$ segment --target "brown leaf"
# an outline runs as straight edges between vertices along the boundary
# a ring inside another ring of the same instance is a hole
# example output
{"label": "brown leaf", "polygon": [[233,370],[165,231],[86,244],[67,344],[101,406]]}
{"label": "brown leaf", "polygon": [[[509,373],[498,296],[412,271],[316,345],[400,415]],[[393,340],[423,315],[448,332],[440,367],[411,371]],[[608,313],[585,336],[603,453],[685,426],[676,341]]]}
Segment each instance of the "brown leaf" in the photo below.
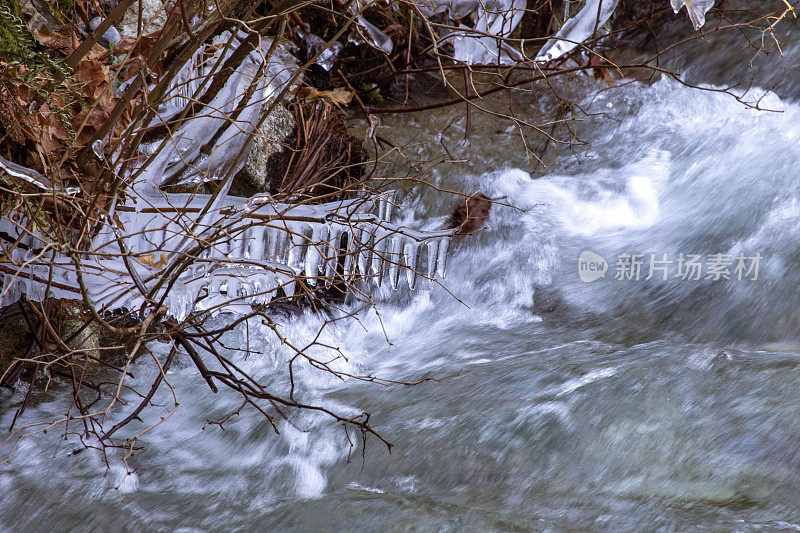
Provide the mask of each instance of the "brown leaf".
{"label": "brown leaf", "polygon": [[155,259],[154,258],[154,253],[150,252],[152,253],[143,254],[136,258],[136,261],[143,265],[153,267]]}
{"label": "brown leaf", "polygon": [[345,106],[349,105],[353,98],[354,93],[342,87],[338,87],[331,90],[319,91],[312,87],[301,87],[297,93],[298,98],[309,100],[325,100],[339,107]]}
{"label": "brown leaf", "polygon": [[46,47],[58,50],[66,54],[72,53],[77,47],[77,37],[73,31],[65,27],[55,32],[51,32],[44,26],[39,30],[33,30],[33,36],[37,42]]}
{"label": "brown leaf", "polygon": [[161,30],[140,36],[139,40],[133,39],[121,39],[116,45],[114,49],[114,54],[117,56],[124,56],[131,52],[133,56],[139,54],[146,56],[152,47],[160,38]]}
{"label": "brown leaf", "polygon": [[160,254],[159,260],[156,263],[154,253],[150,252],[152,253],[147,253],[140,256],[136,259],[139,263],[153,268],[162,269],[167,265],[168,261],[168,256],[164,253]]}
{"label": "brown leaf", "polygon": [[110,84],[110,71],[108,66],[103,64],[96,60],[83,59],[76,73],[76,77],[78,81],[84,83],[82,92],[84,96],[96,98],[99,94],[99,90],[103,89],[106,85]]}
{"label": "brown leaf", "polygon": [[66,141],[69,137],[62,124],[61,119],[56,113],[52,111],[48,104],[43,104],[36,115],[40,125],[44,131],[45,130],[52,136],[62,141]]}

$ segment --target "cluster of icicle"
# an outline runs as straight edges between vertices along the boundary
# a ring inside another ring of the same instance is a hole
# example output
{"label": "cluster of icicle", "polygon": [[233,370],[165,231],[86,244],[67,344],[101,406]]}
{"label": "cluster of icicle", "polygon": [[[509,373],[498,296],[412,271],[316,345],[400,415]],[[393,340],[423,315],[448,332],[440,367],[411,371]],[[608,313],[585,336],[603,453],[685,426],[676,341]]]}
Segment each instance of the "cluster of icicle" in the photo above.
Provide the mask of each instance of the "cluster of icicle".
{"label": "cluster of icicle", "polygon": [[[140,145],[140,151],[146,155],[156,154],[150,160],[144,173],[134,184],[140,194],[151,194],[161,185],[193,184],[238,172],[244,164],[246,158],[238,157],[241,151],[246,151],[257,128],[264,105],[269,103],[290,84],[298,68],[290,54],[279,44],[270,55],[271,39],[263,39],[261,45],[247,55],[224,85],[207,105],[176,129],[172,124],[170,137]],[[246,34],[233,36],[225,31],[208,45],[201,47],[176,75],[153,120],[144,126],[151,128],[161,125],[167,125],[210,88],[215,77],[219,75],[226,60],[241,46]],[[211,139],[215,140],[213,147],[204,146]]]}
{"label": "cluster of icicle", "polygon": [[445,13],[453,20],[459,20],[474,12],[474,23],[472,27],[459,24],[456,30],[444,38],[440,44],[451,42],[453,46],[453,59],[469,64],[513,64],[523,60],[522,54],[505,41],[519,24],[523,17],[527,6],[527,0],[416,0],[422,14],[428,17]]}
{"label": "cluster of icicle", "polygon": [[[521,53],[505,42],[522,19],[527,5],[527,0],[410,0],[425,18],[443,15],[454,21],[463,19],[474,12],[475,18],[473,27],[460,24],[448,35],[439,41],[438,45],[452,42],[454,60],[470,64],[511,64],[523,59]],[[367,44],[387,54],[391,54],[394,48],[393,42],[389,36],[365,19],[360,13],[369,6],[386,0],[354,0],[347,5],[356,22],[355,29],[347,41],[357,44]],[[310,29],[298,27],[297,33],[305,43],[309,55],[320,52],[316,63],[329,71],[342,47],[334,41],[328,49],[322,50],[323,39],[310,33]]]}
{"label": "cluster of icicle", "polygon": [[[402,272],[412,290],[419,274],[431,279],[444,276],[451,231],[425,232],[389,223],[394,199],[387,195],[311,206],[295,206],[230,197],[206,216],[207,224],[196,225],[196,215],[207,203],[208,197],[196,197],[185,203],[171,195],[170,202],[153,203],[144,211],[117,211],[118,222],[125,228],[125,236],[107,226],[94,240],[91,251],[77,263],[44,248],[44,237],[36,231],[24,231],[8,218],[0,219],[0,235],[4,236],[2,247],[18,271],[4,273],[1,306],[15,302],[23,293],[32,300],[42,300],[49,280],[51,295],[57,298],[79,298],[78,268],[91,303],[104,311],[140,309],[146,300],[142,287],[151,300],[161,302],[176,319],[183,320],[193,309],[245,313],[255,304],[267,303],[278,295],[294,297],[299,278],[312,287],[329,284],[338,279],[370,281],[379,284],[387,279],[393,288],[399,287]],[[166,284],[161,275],[175,258],[181,258],[200,245],[204,248],[192,265]],[[121,249],[136,259],[126,262]],[[194,226],[194,235],[186,234],[189,227]],[[184,208],[174,208],[176,199]],[[19,240],[15,247],[7,243]]]}
{"label": "cluster of icicle", "polygon": [[[610,19],[620,0],[587,0],[579,12],[573,17],[568,19],[552,39],[548,40],[540,50],[535,60],[544,63],[563,57],[597,32]],[[700,29],[705,23],[705,15],[713,6],[716,0],[671,0],[671,6],[676,14],[685,6],[690,19],[695,29]]]}
{"label": "cluster of icicle", "polygon": [[[34,301],[49,297],[82,299],[82,285],[90,302],[101,312],[124,310],[135,312],[155,303],[166,306],[168,314],[181,321],[194,310],[217,312],[248,312],[254,304],[264,304],[279,296],[294,297],[299,279],[313,287],[356,278],[381,283],[385,278],[397,289],[402,271],[413,289],[420,271],[430,278],[444,275],[450,231],[424,232],[390,223],[393,199],[386,194],[318,205],[280,205],[266,194],[247,199],[227,196],[233,177],[242,166],[264,106],[295,77],[296,65],[275,55],[267,58],[268,41],[248,55],[209,104],[188,118],[166,139],[142,147],[150,162],[135,169],[137,176],[128,192],[136,201],[133,206],[115,205],[87,253],[66,258],[47,245],[49,239],[27,221],[0,217],[0,264],[3,280],[0,307],[15,302],[23,294]],[[199,51],[174,80],[155,121],[143,126],[150,127],[175,117],[204,90],[201,85],[240,43],[236,38],[232,47],[221,46],[210,60]],[[164,184],[194,183],[230,175],[216,195],[164,193],[159,187]],[[46,190],[48,182],[34,171],[2,159],[4,170]],[[212,150],[202,150],[208,140],[215,140]],[[181,269],[187,256],[194,258],[189,267]],[[231,35],[222,35],[218,43],[225,43]]]}
{"label": "cluster of icicle", "polygon": [[[520,51],[505,42],[520,22],[527,8],[527,0],[412,0],[421,14],[427,18],[443,15],[457,22],[474,13],[474,24],[470,26],[459,23],[456,29],[439,41],[439,45],[450,42],[453,46],[453,59],[472,65],[485,64],[514,64],[524,59]],[[563,57],[593,35],[610,19],[620,0],[586,0],[582,8],[574,17],[567,19],[556,35],[543,46],[535,58],[537,62],[547,62]],[[699,30],[705,23],[705,15],[713,6],[716,0],[670,0],[673,9],[677,14],[684,6],[694,27]],[[380,30],[357,14],[357,29],[365,42],[389,54],[393,48],[392,40]],[[348,4],[356,13],[374,1],[357,0]],[[319,62],[327,71],[332,63],[331,53],[320,56]],[[571,4],[581,0],[564,3],[567,10]]]}

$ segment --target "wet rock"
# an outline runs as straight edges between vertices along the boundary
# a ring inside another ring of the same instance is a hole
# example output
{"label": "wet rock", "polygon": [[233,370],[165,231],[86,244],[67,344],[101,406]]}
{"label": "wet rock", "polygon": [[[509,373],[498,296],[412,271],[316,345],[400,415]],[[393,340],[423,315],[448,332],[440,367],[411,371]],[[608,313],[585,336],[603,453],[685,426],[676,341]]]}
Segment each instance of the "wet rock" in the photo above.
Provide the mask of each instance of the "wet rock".
{"label": "wet rock", "polygon": [[463,237],[484,228],[486,220],[488,220],[490,214],[492,202],[489,197],[481,193],[476,193],[466,199],[456,207],[447,222],[447,228],[452,229],[457,229],[456,235],[452,238],[452,242],[456,243],[463,239]]}

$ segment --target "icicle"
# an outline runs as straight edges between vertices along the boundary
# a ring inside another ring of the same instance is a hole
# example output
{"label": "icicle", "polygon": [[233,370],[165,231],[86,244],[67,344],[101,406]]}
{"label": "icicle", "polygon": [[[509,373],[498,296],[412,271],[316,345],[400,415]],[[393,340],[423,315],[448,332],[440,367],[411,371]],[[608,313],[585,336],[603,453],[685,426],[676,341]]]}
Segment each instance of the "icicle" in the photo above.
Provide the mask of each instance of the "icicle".
{"label": "icicle", "polygon": [[250,301],[259,304],[268,303],[274,293],[276,286],[275,276],[271,273],[264,272],[252,275],[250,278],[252,286],[252,289]]}
{"label": "icicle", "polygon": [[432,239],[427,242],[427,270],[426,274],[429,280],[433,279],[435,275],[438,258],[439,239]]}
{"label": "icicle", "polygon": [[377,216],[379,220],[385,220],[385,215],[384,217],[386,206],[385,198],[383,196],[379,196],[375,201],[377,208]]}
{"label": "icicle", "polygon": [[363,229],[361,232],[361,241],[357,253],[357,265],[360,274],[365,277],[369,275],[369,264],[370,254],[373,244],[373,235],[368,229]]}
{"label": "icicle", "polygon": [[372,274],[374,279],[379,286],[382,282],[384,272],[386,256],[389,245],[389,237],[385,235],[379,237],[376,233],[375,243],[373,247],[371,263]]}
{"label": "icicle", "polygon": [[281,254],[281,248],[282,240],[286,237],[286,233],[280,228],[270,226],[268,230],[267,247],[267,254],[265,259],[272,261],[278,261]]}
{"label": "icicle", "polygon": [[392,289],[396,290],[398,286],[402,257],[402,247],[403,241],[401,236],[396,234],[392,237],[391,256],[391,262],[389,266],[389,272],[390,282]]}
{"label": "icicle", "polygon": [[245,231],[238,231],[233,237],[230,242],[230,248],[229,255],[233,258],[240,258],[247,257],[248,249],[248,239]]}
{"label": "icicle", "polygon": [[438,253],[436,263],[437,267],[436,267],[438,275],[441,279],[445,277],[447,256],[449,245],[449,237],[446,237],[439,239]]}
{"label": "icicle", "polygon": [[240,282],[237,276],[235,274],[226,276],[227,281],[226,284],[226,293],[229,300],[232,300],[238,297],[239,295]]}
{"label": "icicle", "polygon": [[240,296],[248,297],[247,299],[254,294],[255,290],[252,276],[243,277],[240,281]]}
{"label": "icicle", "polygon": [[388,36],[375,26],[369,22],[362,16],[359,14],[356,19],[358,24],[358,29],[365,41],[375,48],[382,51],[387,54],[391,54],[393,50],[393,42]]}
{"label": "icicle", "polygon": [[417,277],[418,259],[418,248],[419,244],[411,239],[407,239],[404,248],[404,259],[406,266],[406,275],[409,287],[412,291],[415,289]]}
{"label": "icicle", "polygon": [[355,227],[351,225],[348,229],[347,238],[347,245],[344,263],[344,274],[345,278],[349,278],[353,276],[357,265],[357,260],[356,256],[359,245],[361,231],[356,225]]}
{"label": "icicle", "polygon": [[477,10],[473,29],[461,24],[459,30],[446,37],[441,43],[452,40],[454,49],[454,59],[471,64],[488,64],[492,63],[507,64],[512,64],[523,60],[521,53],[502,40],[490,36],[509,37],[523,17],[527,4],[527,0],[496,0],[492,2],[480,3]]}
{"label": "icicle", "polygon": [[384,208],[382,220],[386,221],[390,221],[392,216],[395,202],[395,198],[396,194],[394,190],[385,195],[384,200]]}
{"label": "icicle", "polygon": [[342,226],[335,224],[330,225],[328,240],[328,245],[326,248],[326,258],[325,277],[331,279],[335,276],[337,265],[339,251],[341,243],[341,238],[343,230]]}
{"label": "icicle", "polygon": [[287,255],[286,265],[296,272],[300,272],[302,257],[304,252],[303,247],[305,239],[302,233],[298,234],[297,228],[292,228],[289,237],[289,249]]}
{"label": "icicle", "polygon": [[316,284],[321,260],[327,243],[327,239],[328,227],[322,224],[315,224],[312,230],[311,241],[307,247],[305,266],[305,274],[312,286]]}
{"label": "icicle", "polygon": [[247,249],[246,256],[247,258],[255,260],[264,260],[264,251],[266,243],[266,227],[262,225],[257,225],[248,229],[248,238],[246,248]]}
{"label": "icicle", "polygon": [[572,18],[565,23],[552,39],[548,40],[540,50],[534,61],[541,62],[547,62],[557,59],[570,52],[581,43],[590,37],[606,23],[613,13],[617,6],[619,0],[588,0],[584,7]]}
{"label": "icicle", "polygon": [[705,23],[705,14],[714,6],[715,0],[670,0],[674,13],[677,14],[684,5],[695,30],[700,29]]}

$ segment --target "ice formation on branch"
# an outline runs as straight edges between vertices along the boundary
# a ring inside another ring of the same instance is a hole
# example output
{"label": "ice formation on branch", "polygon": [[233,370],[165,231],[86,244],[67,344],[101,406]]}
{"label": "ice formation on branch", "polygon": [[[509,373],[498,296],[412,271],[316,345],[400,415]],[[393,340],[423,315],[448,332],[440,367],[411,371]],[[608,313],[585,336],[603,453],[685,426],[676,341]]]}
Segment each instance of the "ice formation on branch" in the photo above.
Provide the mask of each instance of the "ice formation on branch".
{"label": "ice formation on branch", "polygon": [[588,0],[582,9],[573,17],[567,20],[554,37],[546,42],[537,55],[536,61],[543,62],[548,62],[559,58],[570,52],[584,41],[596,33],[610,18],[617,6],[619,0]]}
{"label": "ice formation on branch", "polygon": [[705,15],[713,6],[716,0],[670,0],[671,6],[676,14],[678,13],[683,6],[685,6],[690,19],[693,25],[695,30],[700,29],[705,23]]}
{"label": "ice formation on branch", "polygon": [[[0,168],[14,178],[21,179],[44,191],[53,190],[54,187],[51,181],[37,171],[17,164],[0,156]],[[74,194],[78,192],[78,188],[69,187],[64,191],[68,194]]]}
{"label": "ice formation on branch", "polygon": [[[205,216],[205,223],[197,226],[198,214],[210,203],[207,195],[170,194],[168,199],[150,202],[145,209],[120,208],[116,216],[125,233],[109,224],[93,240],[91,250],[79,259],[63,257],[46,248],[47,238],[38,230],[24,227],[24,222],[0,219],[0,248],[4,253],[3,292],[0,305],[12,304],[23,293],[31,299],[42,300],[47,281],[52,279],[50,293],[57,298],[79,298],[81,282],[87,287],[90,300],[102,310],[137,310],[149,299],[164,304],[175,319],[183,319],[193,310],[247,311],[252,303],[267,303],[281,291],[286,296],[294,296],[298,278],[311,286],[328,284],[337,279],[352,280],[359,277],[380,284],[387,278],[393,288],[398,288],[401,270],[405,272],[408,284],[413,289],[420,271],[427,277],[444,276],[448,244],[453,231],[425,232],[389,223],[394,199],[389,195],[320,205],[296,206],[228,197]],[[177,275],[173,267],[187,256],[198,258]]]}
{"label": "ice formation on branch", "polygon": [[[161,186],[198,183],[238,172],[245,163],[246,157],[239,157],[240,151],[246,156],[252,137],[255,133],[263,105],[269,102],[290,83],[298,66],[280,44],[273,55],[268,57],[272,41],[267,39],[249,53],[225,83],[199,111],[176,127],[171,122],[196,100],[209,93],[216,77],[221,75],[224,64],[241,45],[246,35],[233,37],[226,31],[209,46],[202,46],[177,74],[154,119],[145,127],[151,130],[158,127],[171,131],[163,137],[142,145],[140,149],[145,155],[156,154],[148,160],[142,176],[133,184],[139,194],[151,194]],[[211,45],[217,50],[207,58],[207,50]]]}
{"label": "ice formation on branch", "polygon": [[[444,13],[452,20],[459,20],[474,12],[475,16],[474,28],[460,24],[457,29],[442,39],[438,44],[452,43],[454,47],[454,59],[470,64],[490,64],[494,63],[509,64],[522,60],[522,54],[505,42],[522,19],[527,5],[527,0],[413,0],[420,13],[427,19]],[[365,19],[359,12],[372,2],[366,1],[353,1],[349,7],[356,16],[356,31],[351,37],[351,42],[365,42],[389,55],[393,49],[392,39]]]}
{"label": "ice formation on branch", "polygon": [[[246,312],[255,304],[267,303],[278,296],[294,296],[298,283],[314,287],[342,280],[387,280],[397,289],[402,271],[413,289],[419,271],[431,278],[444,275],[448,245],[452,231],[424,232],[390,223],[393,196],[384,194],[319,205],[278,204],[267,194],[247,199],[227,196],[232,179],[243,163],[264,106],[295,77],[297,65],[274,54],[267,58],[270,42],[265,42],[248,54],[206,106],[201,104],[205,81],[218,79],[220,68],[242,42],[238,37],[226,48],[230,35],[223,35],[213,56],[207,59],[202,48],[175,77],[155,120],[142,126],[149,131],[161,127],[170,134],[142,145],[146,159],[133,169],[128,195],[136,200],[133,205],[114,205],[88,250],[80,254],[57,252],[39,226],[22,218],[0,217],[0,307],[17,301],[22,294],[35,301],[47,297],[81,299],[84,293],[99,311],[127,310],[132,312],[163,305],[176,320],[183,320],[192,311]],[[161,186],[219,180],[227,176],[215,195],[164,193]],[[52,189],[52,184],[37,172],[1,159],[2,169],[43,189]],[[190,105],[198,109],[181,121],[180,115]]]}
{"label": "ice formation on branch", "polygon": [[[452,40],[454,48],[454,59],[470,64],[488,64],[492,63],[511,64],[523,60],[522,54],[507,43],[502,39],[509,37],[523,17],[527,4],[527,0],[486,0],[479,3],[476,12],[475,23],[473,29],[460,24],[459,30],[446,38]],[[455,7],[466,8],[463,3]]]}
{"label": "ice formation on branch", "polygon": [[523,60],[521,53],[503,40],[509,37],[521,20],[527,6],[527,0],[416,0],[415,2],[421,14],[428,18],[445,13],[453,20],[459,20],[474,12],[475,16],[474,27],[459,24],[458,29],[441,40],[439,44],[450,42],[454,45],[454,59],[470,64],[489,64],[493,63],[508,64]]}
{"label": "ice formation on branch", "polygon": [[[573,17],[568,19],[552,39],[548,40],[540,50],[535,60],[539,62],[548,62],[562,57],[570,52],[586,40],[596,34],[609,19],[618,5],[618,0],[587,0],[583,8]],[[682,7],[686,6],[687,12],[696,31],[705,24],[705,15],[713,6],[715,0],[669,0],[676,15]]]}

